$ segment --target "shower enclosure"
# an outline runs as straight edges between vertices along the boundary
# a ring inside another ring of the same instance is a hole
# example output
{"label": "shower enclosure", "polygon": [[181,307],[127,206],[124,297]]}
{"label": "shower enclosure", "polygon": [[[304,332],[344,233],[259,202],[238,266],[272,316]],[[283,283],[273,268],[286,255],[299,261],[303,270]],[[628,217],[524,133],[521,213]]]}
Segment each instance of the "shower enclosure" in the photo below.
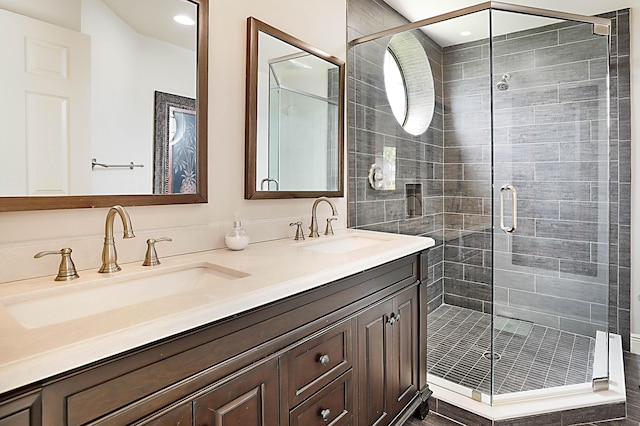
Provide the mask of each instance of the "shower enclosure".
{"label": "shower enclosure", "polygon": [[[606,388],[608,377],[609,217],[609,70],[610,20],[491,2],[355,39],[350,46],[349,138],[356,162],[350,164],[350,226],[433,237],[438,244],[429,253],[428,318],[427,346],[429,382],[493,405],[526,391],[527,396],[554,394],[570,388],[571,394]],[[427,124],[416,131],[407,125],[421,119]],[[376,183],[376,179],[396,182],[390,189]],[[371,170],[395,176],[370,176]],[[385,81],[385,75],[396,75],[395,81]]]}
{"label": "shower enclosure", "polygon": [[[268,148],[264,155],[268,168],[262,173],[269,178],[263,178],[260,183],[260,189],[291,191],[313,189],[335,191],[337,183],[336,175],[337,171],[332,169],[332,165],[337,164],[338,146],[337,134],[338,112],[338,70],[336,65],[303,51],[289,48],[295,52],[268,60],[268,96],[264,101],[268,110],[268,126],[259,127],[268,131]],[[322,159],[323,156],[327,160],[313,162],[294,160],[301,158],[311,158]],[[312,133],[310,129],[321,129]],[[314,173],[309,173],[310,168],[314,169]]]}

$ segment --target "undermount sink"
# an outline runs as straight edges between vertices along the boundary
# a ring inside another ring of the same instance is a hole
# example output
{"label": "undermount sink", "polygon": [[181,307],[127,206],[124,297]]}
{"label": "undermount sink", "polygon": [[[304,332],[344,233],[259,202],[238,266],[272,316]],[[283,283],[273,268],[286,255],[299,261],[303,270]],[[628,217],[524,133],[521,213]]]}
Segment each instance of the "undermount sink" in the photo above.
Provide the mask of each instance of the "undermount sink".
{"label": "undermount sink", "polygon": [[76,284],[69,284],[53,289],[16,296],[7,297],[2,300],[2,304],[21,325],[29,329],[43,327],[137,305],[146,308],[156,302],[157,315],[175,311],[175,299],[183,296],[181,307],[190,308],[188,300],[192,300],[197,305],[201,299],[199,295],[202,291],[230,281],[248,276],[246,273],[206,262],[199,263],[166,270],[154,270],[135,274],[130,277],[119,275]]}
{"label": "undermount sink", "polygon": [[375,238],[359,235],[349,235],[344,237],[326,237],[326,240],[318,242],[308,243],[304,247],[304,249],[323,253],[336,254],[346,253],[388,241],[387,239],[379,238]]}

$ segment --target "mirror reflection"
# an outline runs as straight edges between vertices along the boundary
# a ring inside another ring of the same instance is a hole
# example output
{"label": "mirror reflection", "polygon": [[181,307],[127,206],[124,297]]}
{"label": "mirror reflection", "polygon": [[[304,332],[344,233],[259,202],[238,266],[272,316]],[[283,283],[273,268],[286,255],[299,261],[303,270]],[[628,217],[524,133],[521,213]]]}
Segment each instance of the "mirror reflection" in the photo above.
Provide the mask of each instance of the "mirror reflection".
{"label": "mirror reflection", "polygon": [[0,107],[0,125],[5,131],[0,143],[7,159],[0,169],[0,196],[39,196],[196,193],[198,144],[196,124],[198,5],[188,0],[45,0],[26,2],[19,0],[0,0],[0,25],[9,37],[3,37],[0,46],[3,62],[0,79],[4,101]]}
{"label": "mirror reflection", "polygon": [[[247,155],[246,198],[277,198],[327,195],[342,196],[342,105],[344,64],[336,58],[329,56],[282,32],[250,17],[249,23],[250,33],[249,39],[251,55],[248,62]],[[253,51],[251,45],[252,39],[255,43]]]}

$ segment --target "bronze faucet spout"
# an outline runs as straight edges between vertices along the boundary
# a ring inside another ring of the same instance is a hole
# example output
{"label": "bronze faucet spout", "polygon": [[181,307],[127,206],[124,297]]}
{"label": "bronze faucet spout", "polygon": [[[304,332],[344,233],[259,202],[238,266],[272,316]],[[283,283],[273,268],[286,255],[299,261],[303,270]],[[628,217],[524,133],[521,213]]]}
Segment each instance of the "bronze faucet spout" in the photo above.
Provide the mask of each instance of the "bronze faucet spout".
{"label": "bronze faucet spout", "polygon": [[318,204],[323,201],[327,202],[331,206],[333,216],[337,216],[338,214],[337,210],[334,204],[326,197],[318,197],[314,202],[312,208],[312,218],[310,227],[310,231],[309,237],[313,238],[314,237],[319,237],[318,228],[317,216],[316,212]]}
{"label": "bronze faucet spout", "polygon": [[105,226],[105,235],[102,254],[102,265],[98,272],[101,273],[108,273],[120,271],[121,267],[117,263],[117,255],[113,232],[113,225],[116,214],[120,216],[123,226],[124,231],[123,238],[127,239],[135,237],[132,227],[129,215],[123,207],[119,205],[115,205],[109,210],[106,217]]}

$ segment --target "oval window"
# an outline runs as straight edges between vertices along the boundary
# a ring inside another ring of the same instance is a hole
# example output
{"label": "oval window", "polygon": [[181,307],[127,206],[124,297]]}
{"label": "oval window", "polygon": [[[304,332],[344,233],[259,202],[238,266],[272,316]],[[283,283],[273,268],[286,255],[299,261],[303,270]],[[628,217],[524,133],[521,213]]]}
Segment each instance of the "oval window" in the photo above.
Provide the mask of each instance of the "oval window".
{"label": "oval window", "polygon": [[425,132],[431,123],[435,107],[435,94],[433,77],[428,57],[420,41],[410,32],[395,34],[388,43],[384,61],[384,69],[385,91],[395,118],[405,131],[413,135],[419,135]]}
{"label": "oval window", "polygon": [[397,61],[392,52],[388,48],[385,53],[384,64],[384,77],[385,89],[393,115],[400,125],[404,125],[406,119],[407,109],[407,96],[405,83],[403,74]]}

